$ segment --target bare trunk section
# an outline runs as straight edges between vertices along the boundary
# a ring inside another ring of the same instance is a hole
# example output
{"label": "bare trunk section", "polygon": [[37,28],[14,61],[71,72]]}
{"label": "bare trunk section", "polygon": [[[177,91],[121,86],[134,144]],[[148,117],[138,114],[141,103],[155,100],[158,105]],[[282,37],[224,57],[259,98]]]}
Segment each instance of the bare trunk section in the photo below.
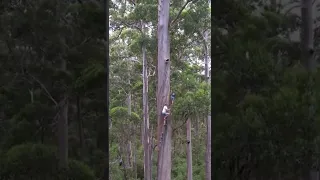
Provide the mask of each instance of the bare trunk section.
{"label": "bare trunk section", "polygon": [[83,123],[81,117],[81,102],[80,95],[77,95],[77,112],[78,128],[80,148],[80,156],[81,158],[84,152],[84,138],[83,127]]}
{"label": "bare trunk section", "polygon": [[[157,180],[171,180],[171,168],[172,164],[171,159],[171,139],[172,135],[171,118],[171,114],[167,118],[167,124],[163,129],[164,118],[161,114],[161,111],[165,103],[169,104],[170,83],[170,52],[169,29],[169,8],[170,0],[159,0],[158,9],[158,30],[157,34],[158,38],[158,52],[157,75],[157,104],[158,126],[157,132],[158,136],[157,139],[159,149],[158,158],[157,176]],[[162,132],[163,132],[163,136],[162,140],[160,140]]]}
{"label": "bare trunk section", "polygon": [[190,119],[188,119],[186,124],[187,128],[187,171],[188,177],[187,175],[187,180],[192,180],[192,152],[191,137],[192,139],[191,132],[191,123]]}
{"label": "bare trunk section", "polygon": [[130,140],[127,147],[128,163],[129,167],[132,167],[133,163],[132,162],[132,143]]}
{"label": "bare trunk section", "polygon": [[133,134],[134,142],[133,140],[134,144],[133,142],[134,149],[133,156],[133,164],[135,176],[135,179],[137,180],[137,165],[136,161],[137,163],[136,158],[137,152],[136,133],[137,132],[133,131],[134,135]]}
{"label": "bare trunk section", "polygon": [[[141,144],[144,144],[144,120],[140,125],[141,135],[141,140],[140,138]],[[144,112],[144,109],[143,110]]]}
{"label": "bare trunk section", "polygon": [[59,146],[58,144],[59,164],[60,168],[64,168],[64,169],[68,167],[68,100],[62,100],[61,102],[61,106],[60,115],[58,123],[58,128]]}
{"label": "bare trunk section", "polygon": [[[310,92],[308,93],[309,97],[308,98],[310,102],[309,110],[309,114],[308,116],[309,120],[314,121],[315,116],[314,113],[315,106],[313,102],[312,103],[312,98],[314,95],[314,91],[312,86],[313,82],[312,73],[316,71],[316,65],[315,58],[313,58],[314,47],[313,45],[314,41],[313,36],[314,38],[313,29],[313,21],[312,12],[313,14],[312,5],[312,0],[302,0],[301,3],[301,38],[302,60],[305,67],[308,71],[309,72],[309,76],[308,89],[306,89]],[[305,179],[315,180],[319,180],[319,171],[314,168],[313,166],[314,162],[312,160],[312,154],[310,154],[308,159],[310,160],[310,168],[308,176],[310,177]]]}
{"label": "bare trunk section", "polygon": [[153,138],[154,140],[153,135],[153,127],[151,127],[151,130],[150,135],[151,133],[150,140],[150,147],[149,151],[150,155],[150,160],[149,164],[150,172],[150,180],[152,180],[152,173],[153,159],[153,151],[154,143]]}
{"label": "bare trunk section", "polygon": [[211,117],[212,116],[208,115],[207,122],[207,143],[206,143],[207,145],[205,157],[206,157],[205,161],[206,167],[206,180],[211,180],[211,151]]}
{"label": "bare trunk section", "polygon": [[[209,116],[209,112],[208,111],[207,122],[207,131],[206,148],[205,158],[206,172],[206,180],[211,180],[211,116]],[[206,81],[208,84],[210,83],[208,61],[208,49],[207,45],[208,35],[208,31],[206,31],[204,36],[205,46],[204,45],[205,53],[205,74]]]}
{"label": "bare trunk section", "polygon": [[[143,69],[143,122],[144,120],[143,126],[143,130],[144,158],[144,179],[147,180],[151,180],[151,154],[150,150],[151,148],[150,136],[149,127],[149,115],[148,96],[148,74],[147,69],[148,71],[148,66],[146,56],[146,50],[145,43],[143,43],[142,45],[142,49]],[[143,22],[141,22],[142,28],[142,36],[145,36],[145,27]]]}
{"label": "bare trunk section", "polygon": [[[131,140],[128,140],[127,144],[126,145],[126,154],[127,158],[124,164],[126,164],[125,168],[131,168],[132,166],[132,155]],[[132,96],[131,91],[130,89],[127,97],[127,101],[128,113],[129,117],[131,117],[132,111]],[[131,83],[130,78],[130,74],[131,62],[129,61],[128,78],[128,84],[130,87]],[[131,123],[128,128],[129,128],[130,131],[132,131]]]}
{"label": "bare trunk section", "polygon": [[[131,107],[132,107],[131,104],[131,100],[132,96],[131,98],[131,92],[129,92],[128,95],[127,100],[128,112],[129,116],[130,116],[132,112]],[[129,86],[130,84],[130,79],[129,81]]]}
{"label": "bare trunk section", "polygon": [[[60,99],[59,106],[59,110],[58,129],[58,149],[59,163],[59,167],[63,169],[67,169],[68,167],[68,101],[67,94],[64,92]],[[66,59],[61,58],[61,70],[65,72],[67,71]]]}
{"label": "bare trunk section", "polygon": [[313,72],[316,70],[316,62],[314,57],[313,59],[314,51],[314,43],[313,22],[313,18],[312,13],[313,15],[312,4],[312,0],[302,0],[301,3],[301,30],[301,39],[302,55],[302,59],[303,63],[308,71]]}

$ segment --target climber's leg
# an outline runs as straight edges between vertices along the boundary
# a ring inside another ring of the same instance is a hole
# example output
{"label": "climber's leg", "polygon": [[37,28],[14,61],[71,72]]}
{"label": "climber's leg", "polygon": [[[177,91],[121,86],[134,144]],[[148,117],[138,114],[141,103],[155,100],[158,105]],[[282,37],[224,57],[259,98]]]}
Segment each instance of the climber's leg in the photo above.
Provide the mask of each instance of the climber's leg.
{"label": "climber's leg", "polygon": [[169,113],[165,113],[164,120],[164,125],[166,125],[167,118],[169,115]]}

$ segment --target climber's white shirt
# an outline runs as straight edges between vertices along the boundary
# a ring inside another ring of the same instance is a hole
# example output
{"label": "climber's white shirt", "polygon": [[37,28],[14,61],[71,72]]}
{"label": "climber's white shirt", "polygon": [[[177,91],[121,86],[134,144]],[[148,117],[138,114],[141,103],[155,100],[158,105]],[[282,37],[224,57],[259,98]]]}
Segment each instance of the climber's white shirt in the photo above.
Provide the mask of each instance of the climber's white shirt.
{"label": "climber's white shirt", "polygon": [[165,113],[163,114],[167,113],[168,107],[165,105],[163,108],[162,113]]}

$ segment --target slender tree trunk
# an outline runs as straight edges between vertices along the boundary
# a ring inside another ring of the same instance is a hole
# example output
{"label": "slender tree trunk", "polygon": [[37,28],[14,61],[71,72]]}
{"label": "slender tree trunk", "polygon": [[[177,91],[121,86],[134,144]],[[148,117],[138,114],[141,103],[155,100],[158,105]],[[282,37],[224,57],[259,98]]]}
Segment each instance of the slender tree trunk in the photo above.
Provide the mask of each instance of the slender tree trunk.
{"label": "slender tree trunk", "polygon": [[[211,180],[211,115],[210,117],[208,113],[207,120],[207,131],[206,148],[205,160],[206,170],[206,180]],[[207,43],[208,35],[208,31],[206,31],[204,36],[205,40],[205,48],[204,46],[205,52],[205,77],[208,84],[210,83],[209,69],[208,65],[208,50]]]}
{"label": "slender tree trunk", "polygon": [[78,129],[80,144],[80,157],[82,157],[84,149],[84,138],[83,127],[83,123],[81,117],[81,102],[80,95],[77,95],[77,115],[78,125]]}
{"label": "slender tree trunk", "polygon": [[[67,169],[68,167],[68,101],[67,94],[64,92],[60,98],[60,102],[59,103],[60,107],[59,111],[58,128],[58,147],[59,163],[59,167],[63,169]],[[61,70],[65,72],[67,71],[67,69],[66,60],[62,58],[61,59]]]}
{"label": "slender tree trunk", "polygon": [[144,123],[146,122],[143,121],[140,126],[141,134],[141,140],[140,138],[141,144],[144,144]]}
{"label": "slender tree trunk", "polygon": [[[109,116],[109,66],[109,45],[108,47],[109,41],[109,31],[106,30],[110,28],[109,27],[109,1],[104,1],[104,15],[106,20],[105,23],[105,27],[106,31],[105,32],[105,48],[106,52],[105,65],[105,90],[106,97],[105,95],[106,105],[105,109],[106,115],[106,119],[102,120],[100,124],[102,131],[99,132],[100,137],[98,135],[98,139],[104,137],[108,137],[109,131],[109,124],[108,124],[111,120]],[[103,164],[104,169],[102,177],[99,179],[104,180],[109,180],[109,153],[109,142],[104,139],[102,146],[98,147],[103,151],[101,152],[105,152],[106,157],[107,157]]]}
{"label": "slender tree trunk", "polygon": [[130,140],[129,143],[127,145],[127,149],[128,163],[129,166],[127,167],[132,167],[132,144]]}
{"label": "slender tree trunk", "polygon": [[188,175],[187,180],[192,180],[192,151],[191,138],[192,140],[191,131],[191,123],[190,119],[188,119],[186,124],[187,128],[187,173]]}
{"label": "slender tree trunk", "polygon": [[[128,140],[127,149],[127,158],[124,164],[126,164],[127,169],[128,168],[132,167],[132,153],[131,144],[131,140]],[[129,117],[131,117],[132,111],[132,97],[131,90],[129,90],[128,97],[127,96],[127,101],[128,113]],[[128,78],[128,84],[131,85],[130,76],[131,62],[129,61]],[[130,131],[134,130],[131,127],[131,123],[128,128],[129,128]]]}
{"label": "slender tree trunk", "polygon": [[[157,76],[157,104],[158,126],[157,133],[158,135],[157,140],[159,149],[158,158],[157,176],[157,180],[171,180],[171,168],[172,164],[171,159],[171,139],[172,135],[171,114],[167,118],[167,124],[164,128],[163,124],[164,122],[164,118],[161,114],[161,111],[165,103],[169,104],[170,82],[170,51],[169,28],[169,8],[170,0],[159,0],[158,9],[158,34],[157,32],[158,40],[158,53]],[[162,141],[161,138],[163,132]]]}
{"label": "slender tree trunk", "polygon": [[[131,97],[132,99],[131,95],[132,97],[131,92],[129,92],[128,95],[127,100],[128,112],[129,116],[130,116],[132,112],[131,107],[132,107],[131,104]],[[129,79],[129,83],[130,85],[130,81]]]}
{"label": "slender tree trunk", "polygon": [[[309,80],[308,84],[309,84],[307,88],[310,107],[309,105],[309,113],[308,117],[313,123],[315,116],[315,105],[313,101],[312,100],[313,95],[314,97],[313,80],[312,75],[316,70],[316,62],[314,57],[313,59],[313,53],[314,49],[313,45],[314,41],[313,26],[313,18],[312,13],[313,15],[312,6],[312,0],[302,0],[301,3],[301,39],[302,59],[303,63],[306,69],[308,70],[309,74]],[[319,171],[314,168],[313,167],[312,155],[311,153],[309,158],[310,162],[309,178],[305,178],[307,179],[314,180],[319,180]]]}
{"label": "slender tree trunk", "polygon": [[133,164],[135,176],[135,180],[137,180],[137,169],[136,156],[137,152],[136,143],[137,145],[136,140],[136,133],[134,130],[133,134],[134,133],[133,137],[134,139],[133,144],[134,150],[133,155],[134,153],[133,157],[134,155],[133,160]]}
{"label": "slender tree trunk", "polygon": [[149,165],[150,171],[150,180],[152,180],[152,174],[153,160],[153,149],[154,145],[153,138],[154,140],[153,135],[153,126],[151,129],[150,135],[151,133],[150,142],[150,147],[149,151],[150,157]]}
{"label": "slender tree trunk", "polygon": [[198,115],[195,119],[196,123],[195,121],[195,135],[198,139],[199,133],[199,119]]}
{"label": "slender tree trunk", "polygon": [[[150,164],[151,162],[150,149],[151,147],[149,129],[149,115],[148,96],[148,71],[147,73],[148,67],[146,55],[146,50],[145,43],[143,43],[142,48],[143,69],[143,118],[144,122],[143,125],[144,129],[143,134],[144,140],[143,145],[144,143],[144,179],[147,180],[151,180],[151,168]],[[145,23],[141,22],[143,36],[145,36],[145,29],[144,24]]]}

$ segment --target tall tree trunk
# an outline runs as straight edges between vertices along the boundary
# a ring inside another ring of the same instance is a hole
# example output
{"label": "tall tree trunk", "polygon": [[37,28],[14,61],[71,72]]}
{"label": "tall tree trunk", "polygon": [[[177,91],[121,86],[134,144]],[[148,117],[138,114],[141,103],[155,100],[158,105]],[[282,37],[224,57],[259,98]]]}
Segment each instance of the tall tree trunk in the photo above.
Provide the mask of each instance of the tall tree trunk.
{"label": "tall tree trunk", "polygon": [[[129,138],[127,145],[126,143],[127,147],[126,146],[127,153],[126,153],[127,158],[125,162],[123,163],[126,164],[126,168],[131,168],[132,166],[132,154],[131,141]],[[131,117],[132,111],[132,97],[131,90],[129,90],[127,98],[127,102],[128,112],[129,117]],[[128,79],[128,84],[130,87],[131,83],[130,76],[131,63],[129,60]],[[133,131],[131,124],[129,124],[129,127],[128,127],[131,132]]]}
{"label": "tall tree trunk", "polygon": [[153,135],[153,127],[151,127],[150,138],[150,146],[149,150],[150,158],[149,164],[150,172],[150,180],[152,180],[152,174],[153,160],[153,151],[154,143],[153,138],[154,140]]}
{"label": "tall tree trunk", "polygon": [[130,167],[131,168],[133,164],[132,161],[132,143],[130,140],[129,143],[127,145],[127,149],[128,163],[128,167]]}
{"label": "tall tree trunk", "polygon": [[187,128],[187,176],[188,174],[187,180],[192,180],[192,152],[191,137],[192,139],[191,132],[191,122],[189,118],[188,119],[186,124]]}
{"label": "tall tree trunk", "polygon": [[[63,92],[62,96],[60,97],[59,108],[60,113],[59,111],[58,128],[58,147],[59,163],[59,167],[63,169],[67,169],[68,167],[68,98],[66,92]],[[65,72],[67,71],[67,64],[65,59],[61,58],[61,70]],[[62,90],[65,91],[67,90]]]}
{"label": "tall tree trunk", "polygon": [[316,70],[316,63],[315,58],[313,58],[314,45],[312,44],[314,43],[313,22],[312,0],[302,0],[301,3],[301,30],[301,38],[302,56],[302,60],[305,67],[308,71],[313,72]]}
{"label": "tall tree trunk", "polygon": [[[151,145],[150,141],[149,126],[149,115],[148,96],[148,71],[147,73],[148,67],[146,55],[146,50],[145,43],[143,43],[142,45],[142,49],[143,69],[143,118],[144,122],[143,125],[144,129],[143,133],[143,137],[144,143],[143,141],[144,147],[144,179],[147,180],[151,180],[151,168],[150,164],[151,159],[150,152]],[[141,21],[142,36],[145,36],[145,27],[143,22]]]}
{"label": "tall tree trunk", "polygon": [[104,152],[105,152],[106,158],[103,165],[104,169],[102,177],[99,179],[104,180],[109,180],[109,158],[108,160],[109,154],[109,142],[104,139],[109,136],[109,120],[111,123],[111,120],[109,116],[109,69],[109,45],[108,47],[109,41],[109,31],[106,29],[109,29],[109,1],[104,1],[104,15],[106,20],[105,23],[105,30],[106,28],[105,35],[105,50],[106,54],[105,59],[105,91],[105,97],[106,105],[105,110],[106,116],[99,125],[100,125],[102,130],[98,129],[99,135],[98,134],[98,139],[104,140],[99,148]]}
{"label": "tall tree trunk", "polygon": [[[159,149],[158,158],[157,176],[157,180],[171,180],[171,168],[172,164],[171,159],[171,139],[172,135],[171,114],[167,118],[167,124],[164,129],[163,122],[164,124],[164,118],[161,114],[162,109],[165,103],[169,104],[170,82],[170,51],[169,28],[169,8],[170,0],[159,0],[158,9],[158,30],[157,34],[158,38],[158,53],[157,76],[157,106],[158,124],[157,135]],[[163,132],[162,140],[160,140],[162,132]]]}
{"label": "tall tree trunk", "polygon": [[[128,112],[128,113],[130,117],[132,112],[131,107],[132,107],[131,104],[132,103],[131,100],[132,97],[130,96],[132,96],[130,91],[128,94],[127,100]],[[130,84],[130,79],[129,81],[129,86]]]}
{"label": "tall tree trunk", "polygon": [[[133,164],[135,176],[135,180],[137,180],[137,167],[136,158],[137,150],[136,145],[137,147],[136,143],[137,145],[136,140],[136,133],[137,132],[133,131],[134,134],[133,137],[134,140],[133,143],[134,150],[133,155],[134,153],[133,157],[134,155],[133,160]],[[135,130],[135,125],[134,128]]]}
{"label": "tall tree trunk", "polygon": [[[309,80],[307,88],[308,93],[309,97],[308,97],[310,102],[308,119],[309,117],[312,122],[313,122],[315,117],[315,105],[312,101],[312,97],[314,96],[313,81],[312,75],[316,70],[316,63],[315,58],[313,58],[314,47],[313,45],[314,41],[313,26],[313,18],[312,13],[313,15],[312,6],[312,0],[302,0],[301,3],[301,39],[302,59],[303,63],[306,69],[308,70],[309,74]],[[319,171],[314,168],[313,167],[312,154],[310,154],[309,161],[310,159],[310,164],[309,179],[312,180],[319,180]]]}
{"label": "tall tree trunk", "polygon": [[[208,112],[207,121],[207,131],[206,148],[205,160],[206,170],[206,180],[211,180],[211,117]],[[205,53],[205,77],[208,84],[210,83],[209,69],[208,65],[208,48],[207,44],[208,36],[208,31],[206,31],[204,36],[205,46],[204,45]]]}
{"label": "tall tree trunk", "polygon": [[77,95],[77,115],[78,125],[78,129],[80,144],[80,157],[82,157],[84,149],[84,139],[83,126],[83,122],[81,118],[81,102],[80,95]]}

